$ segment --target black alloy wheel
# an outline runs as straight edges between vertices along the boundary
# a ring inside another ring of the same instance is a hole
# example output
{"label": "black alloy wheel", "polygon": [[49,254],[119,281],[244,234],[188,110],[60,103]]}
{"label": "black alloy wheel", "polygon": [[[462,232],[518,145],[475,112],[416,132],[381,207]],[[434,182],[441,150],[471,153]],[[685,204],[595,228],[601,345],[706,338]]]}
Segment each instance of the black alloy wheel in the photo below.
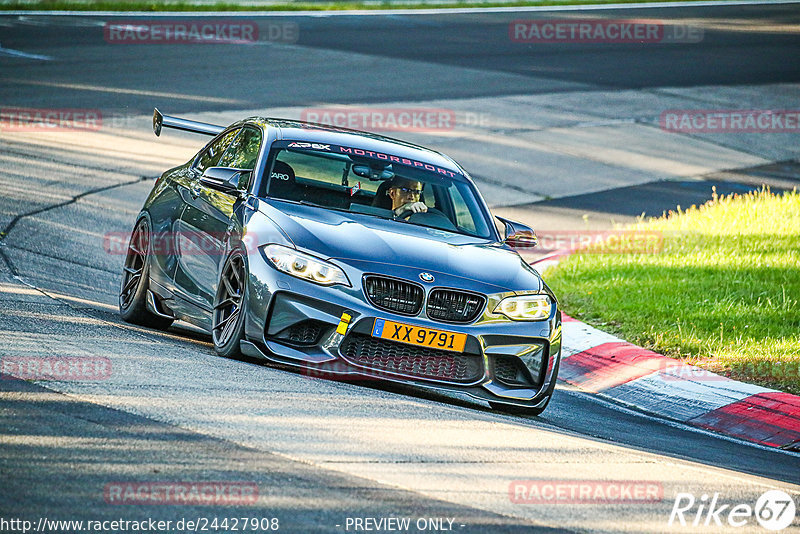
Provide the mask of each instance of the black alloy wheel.
{"label": "black alloy wheel", "polygon": [[148,222],[146,218],[141,218],[136,225],[130,239],[123,269],[123,273],[119,298],[119,308],[122,319],[128,322],[159,329],[166,329],[173,323],[172,318],[158,316],[150,312],[147,307],[147,294],[149,287],[149,262],[150,240],[151,236]]}
{"label": "black alloy wheel", "polygon": [[217,353],[227,357],[235,357],[240,355],[239,343],[243,336],[245,313],[245,292],[247,271],[243,254],[237,251],[232,254],[226,262],[221,274],[216,295],[213,313],[212,337]]}

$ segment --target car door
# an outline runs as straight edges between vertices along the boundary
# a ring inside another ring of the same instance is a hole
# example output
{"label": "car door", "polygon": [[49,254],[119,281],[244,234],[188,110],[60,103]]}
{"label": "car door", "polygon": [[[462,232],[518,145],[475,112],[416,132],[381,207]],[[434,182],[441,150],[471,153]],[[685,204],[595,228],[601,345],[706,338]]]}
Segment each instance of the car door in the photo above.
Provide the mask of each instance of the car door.
{"label": "car door", "polygon": [[[176,272],[175,283],[181,296],[204,312],[210,312],[216,290],[220,265],[225,260],[227,236],[230,232],[241,230],[234,219],[234,211],[241,202],[236,196],[223,193],[203,184],[199,179],[203,171],[210,167],[229,167],[248,170],[252,170],[260,149],[262,138],[261,131],[251,126],[227,132],[231,138],[223,154],[200,158],[195,169],[196,179],[192,186],[187,203],[179,222],[180,255]],[[240,189],[247,190],[250,173],[243,173]]]}
{"label": "car door", "polygon": [[[152,242],[153,252],[150,276],[152,281],[168,289],[174,289],[174,280],[179,261],[180,225],[180,218],[188,202],[192,201],[191,192],[196,186],[198,174],[197,167],[213,165],[220,159],[238,131],[238,129],[232,134],[226,132],[212,139],[190,162],[170,170],[157,184],[150,197],[149,208],[152,230]],[[171,301],[170,308],[174,307]]]}
{"label": "car door", "polygon": [[[176,226],[185,207],[185,201],[181,192],[181,188],[188,191],[187,182],[190,164],[186,164],[169,171],[156,185],[148,200],[148,210],[150,218],[151,229],[152,251],[149,275],[152,282],[166,288],[172,288],[177,261],[175,246]],[[160,295],[169,293],[156,290]]]}

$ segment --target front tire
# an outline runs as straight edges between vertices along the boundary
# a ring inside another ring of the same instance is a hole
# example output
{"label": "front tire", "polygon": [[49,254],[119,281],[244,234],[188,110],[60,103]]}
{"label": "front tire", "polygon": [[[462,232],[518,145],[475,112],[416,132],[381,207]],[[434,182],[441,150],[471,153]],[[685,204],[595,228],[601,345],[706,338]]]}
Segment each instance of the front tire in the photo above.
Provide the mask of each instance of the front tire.
{"label": "front tire", "polygon": [[235,358],[241,356],[240,343],[244,335],[245,313],[246,306],[245,297],[247,270],[244,256],[240,251],[236,251],[227,259],[221,273],[215,298],[212,322],[212,337],[217,354],[224,357]]}
{"label": "front tire", "polygon": [[174,320],[153,315],[147,308],[146,298],[149,287],[150,245],[151,237],[149,225],[145,217],[138,221],[131,236],[124,265],[119,297],[119,310],[121,318],[127,322],[157,329],[167,329]]}

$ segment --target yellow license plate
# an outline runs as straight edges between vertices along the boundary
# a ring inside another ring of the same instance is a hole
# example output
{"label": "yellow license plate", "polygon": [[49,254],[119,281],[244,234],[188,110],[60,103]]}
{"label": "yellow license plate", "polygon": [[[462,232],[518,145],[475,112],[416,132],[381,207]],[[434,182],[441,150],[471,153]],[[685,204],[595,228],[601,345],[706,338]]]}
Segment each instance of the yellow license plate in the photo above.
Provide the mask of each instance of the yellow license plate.
{"label": "yellow license plate", "polygon": [[467,337],[465,334],[409,325],[382,319],[376,319],[372,331],[372,336],[398,342],[450,351],[463,352]]}

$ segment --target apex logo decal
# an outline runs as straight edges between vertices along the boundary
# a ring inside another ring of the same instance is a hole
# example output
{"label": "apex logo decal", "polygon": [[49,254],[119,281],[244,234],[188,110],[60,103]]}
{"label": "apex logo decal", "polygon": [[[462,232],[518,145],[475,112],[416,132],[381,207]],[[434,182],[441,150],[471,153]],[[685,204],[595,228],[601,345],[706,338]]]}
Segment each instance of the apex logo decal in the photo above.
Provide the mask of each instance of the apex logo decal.
{"label": "apex logo decal", "polygon": [[435,279],[433,275],[427,272],[424,272],[419,275],[420,279],[424,282],[430,283],[434,281]]}
{"label": "apex logo decal", "polygon": [[330,144],[323,144],[303,142],[293,142],[288,145],[288,148],[308,148],[316,150],[330,150]]}

